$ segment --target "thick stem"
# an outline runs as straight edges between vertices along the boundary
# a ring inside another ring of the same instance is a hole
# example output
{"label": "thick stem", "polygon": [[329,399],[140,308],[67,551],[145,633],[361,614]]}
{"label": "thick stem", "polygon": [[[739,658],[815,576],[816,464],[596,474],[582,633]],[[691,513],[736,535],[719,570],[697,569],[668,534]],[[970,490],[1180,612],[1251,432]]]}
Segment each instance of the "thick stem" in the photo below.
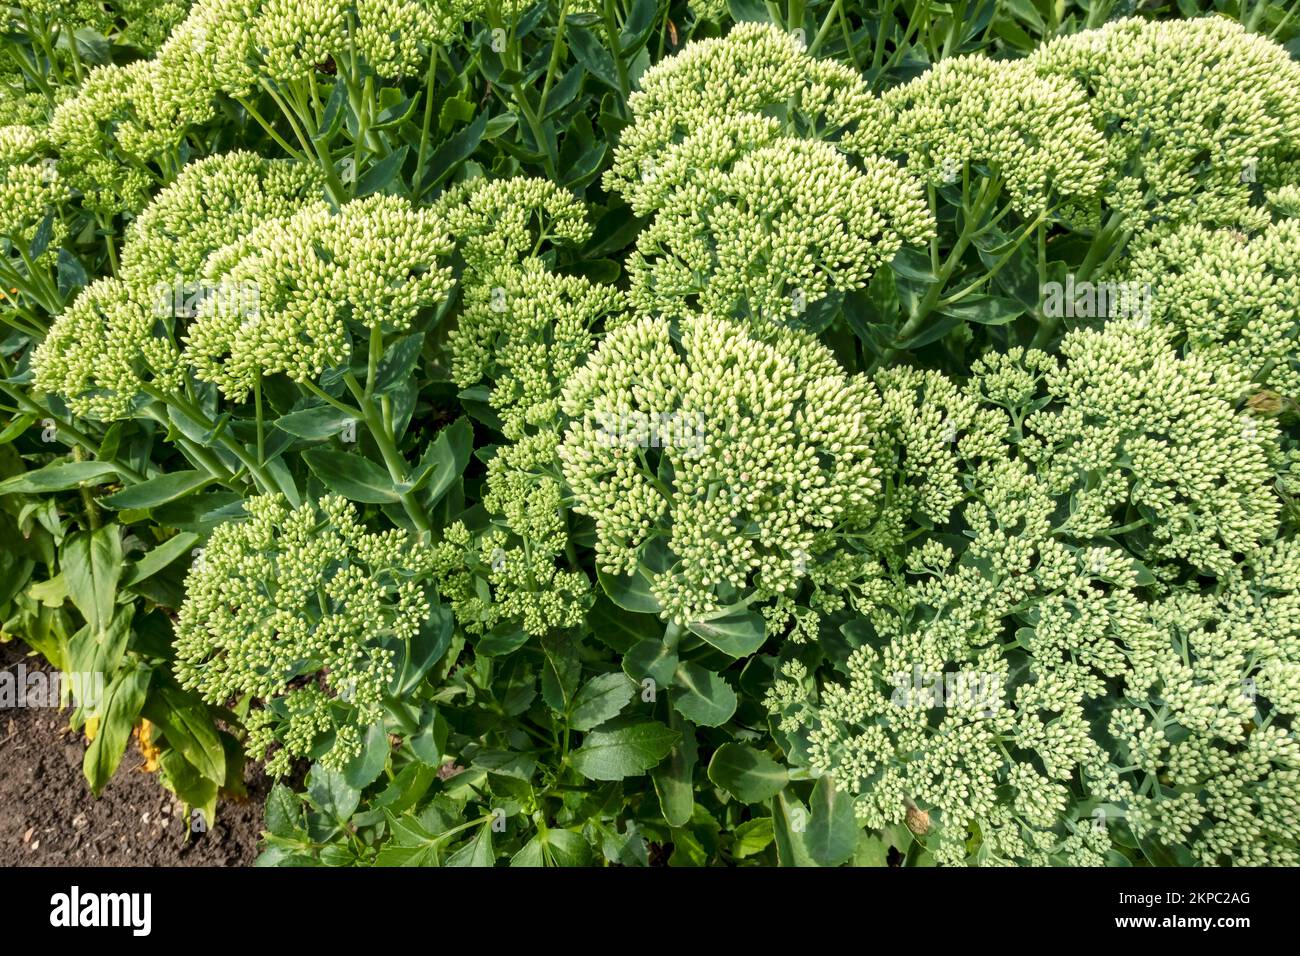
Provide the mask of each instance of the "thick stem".
{"label": "thick stem", "polygon": [[[343,379],[357,402],[367,426],[379,450],[389,474],[395,485],[405,485],[408,479],[406,463],[397,448],[391,430],[386,427],[371,398],[353,375],[349,372]],[[397,493],[403,508],[426,541],[432,538],[432,525],[411,490]]]}

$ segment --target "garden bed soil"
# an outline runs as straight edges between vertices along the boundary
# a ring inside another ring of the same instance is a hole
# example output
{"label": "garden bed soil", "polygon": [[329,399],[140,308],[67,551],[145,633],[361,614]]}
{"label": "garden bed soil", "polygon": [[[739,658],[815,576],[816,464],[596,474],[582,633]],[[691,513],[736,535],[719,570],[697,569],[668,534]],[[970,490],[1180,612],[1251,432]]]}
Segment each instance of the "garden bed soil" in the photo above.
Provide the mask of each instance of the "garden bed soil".
{"label": "garden bed soil", "polygon": [[[0,708],[0,866],[241,866],[253,863],[263,825],[263,807],[270,784],[254,764],[245,775],[249,798],[220,802],[215,823],[206,832],[193,834],[188,841],[182,805],[154,774],[144,770],[144,759],[133,739],[116,773],[98,798],[92,796],[81,769],[87,741],[68,727],[68,713],[48,708]],[[0,668],[12,669],[22,660],[29,672],[46,667],[39,657],[25,657],[20,643],[0,644]]]}

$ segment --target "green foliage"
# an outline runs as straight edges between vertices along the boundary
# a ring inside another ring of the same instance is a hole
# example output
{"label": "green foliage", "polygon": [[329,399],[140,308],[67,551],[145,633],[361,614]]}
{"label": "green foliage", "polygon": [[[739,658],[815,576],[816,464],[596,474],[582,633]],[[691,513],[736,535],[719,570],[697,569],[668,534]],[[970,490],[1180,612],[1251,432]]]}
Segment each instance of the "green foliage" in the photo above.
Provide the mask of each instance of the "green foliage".
{"label": "green foliage", "polygon": [[267,802],[264,865],[505,866],[1297,864],[1300,793],[1300,404],[1296,19],[1282,3],[1206,0],[1148,3],[1005,2],[306,0],[31,0],[6,11],[0,69],[0,628],[65,673],[102,675],[104,694],[76,702],[69,721],[86,735],[85,777],[100,791],[137,737],[167,786],[210,818],[241,786],[246,752],[280,779]]}

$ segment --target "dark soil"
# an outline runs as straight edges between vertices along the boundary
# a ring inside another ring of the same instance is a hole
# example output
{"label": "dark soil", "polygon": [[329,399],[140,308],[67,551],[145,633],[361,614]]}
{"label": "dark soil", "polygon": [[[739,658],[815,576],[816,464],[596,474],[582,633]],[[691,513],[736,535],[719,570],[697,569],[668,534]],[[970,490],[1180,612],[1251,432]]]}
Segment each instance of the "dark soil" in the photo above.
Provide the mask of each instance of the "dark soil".
{"label": "dark soil", "polygon": [[[246,774],[247,800],[223,800],[218,806],[216,822],[204,833],[187,834],[181,802],[163,787],[157,775],[143,770],[144,759],[133,739],[116,773],[98,798],[92,797],[81,769],[86,744],[83,736],[68,729],[68,713],[46,708],[0,709],[0,866],[240,866],[252,863],[263,824],[263,807],[270,784],[254,764]],[[0,667],[13,668],[25,651],[17,642],[0,646]],[[39,657],[26,657],[27,671],[46,667]]]}

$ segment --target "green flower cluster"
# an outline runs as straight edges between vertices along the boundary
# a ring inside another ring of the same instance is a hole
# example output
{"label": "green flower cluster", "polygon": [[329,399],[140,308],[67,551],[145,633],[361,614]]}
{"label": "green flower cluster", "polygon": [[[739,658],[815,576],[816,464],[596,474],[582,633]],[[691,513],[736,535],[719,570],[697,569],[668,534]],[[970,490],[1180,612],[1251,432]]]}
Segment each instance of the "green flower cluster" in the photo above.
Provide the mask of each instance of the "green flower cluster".
{"label": "green flower cluster", "polygon": [[105,277],[91,284],[59,317],[33,355],[34,383],[42,391],[62,396],[76,415],[112,422],[130,417],[147,390],[155,388],[170,392],[182,389],[185,378],[175,334],[159,314],[156,301],[145,291],[117,278]]}
{"label": "green flower cluster", "polygon": [[1128,264],[1126,280],[1150,286],[1150,319],[1173,330],[1179,345],[1229,369],[1242,369],[1258,384],[1293,400],[1300,399],[1300,359],[1295,346],[1300,337],[1300,219],[1285,217],[1249,234],[1237,228],[1187,224],[1136,250]]}
{"label": "green flower cluster", "polygon": [[1093,123],[1085,90],[1069,78],[1037,75],[1030,61],[995,61],[979,54],[943,60],[914,80],[887,92],[882,99],[890,112],[882,129],[858,130],[851,139],[864,151],[875,149],[905,156],[908,168],[932,187],[961,184],[976,166],[1005,182],[1012,207],[1026,219],[1044,212],[1056,202],[1065,202],[1081,208],[1093,203],[1105,178],[1105,138]]}
{"label": "green flower cluster", "polygon": [[[840,663],[846,679],[817,686],[802,661],[790,654],[768,699],[793,754],[852,794],[859,819],[871,827],[903,826],[918,807],[934,821],[925,844],[939,862],[1096,865],[1109,861],[1127,838],[1180,848],[1190,862],[1295,863],[1295,741],[1286,729],[1296,704],[1290,689],[1300,647],[1300,552],[1291,541],[1273,543],[1280,529],[1269,464],[1277,441],[1276,426],[1238,413],[1241,379],[1220,380],[1196,355],[1181,359],[1156,328],[1110,322],[1103,331],[1072,332],[1062,346],[1063,360],[1019,350],[982,359],[959,396],[934,373],[897,374],[884,383],[887,409],[910,397],[921,412],[890,416],[920,510],[934,529],[855,583],[854,603],[864,617],[844,628],[853,650]],[[924,409],[946,404],[942,421]]]}
{"label": "green flower cluster", "polygon": [[599,326],[617,315],[624,299],[618,290],[554,271],[546,265],[561,246],[576,246],[591,236],[583,205],[570,194],[543,180],[519,178],[505,180],[474,180],[451,189],[439,203],[466,267],[461,280],[464,305],[448,343],[454,379],[464,389],[488,388],[488,402],[508,443],[497,448],[489,461],[483,505],[492,518],[492,528],[475,538],[458,522],[438,547],[440,588],[464,628],[474,635],[519,626],[531,636],[580,625],[590,602],[590,581],[572,565],[563,487],[554,451],[559,443],[561,390],[594,347]]}
{"label": "green flower cluster", "polygon": [[363,64],[385,77],[398,77],[419,72],[430,45],[446,42],[462,25],[465,18],[481,7],[481,0],[369,0],[359,3],[341,3],[336,0],[197,0],[189,18],[162,53],[164,58],[186,54],[202,66],[203,85],[212,93],[219,91],[234,96],[247,96],[264,81],[286,86],[306,80],[332,63],[341,68],[357,72]]}
{"label": "green flower cluster", "polygon": [[55,160],[46,157],[47,143],[37,130],[29,126],[0,126],[0,235],[23,247],[33,238],[36,227],[68,197],[68,190],[59,174]]}
{"label": "green flower cluster", "polygon": [[83,205],[98,214],[111,215],[124,210],[137,210],[146,205],[159,171],[174,175],[181,168],[180,149],[186,130],[215,116],[210,97],[186,84],[184,73],[171,70],[162,58],[95,67],[71,97],[58,104],[50,121],[50,138],[59,148],[60,169],[70,185],[80,192]]}
{"label": "green flower cluster", "polygon": [[235,151],[190,162],[176,181],[159,192],[127,228],[122,253],[122,275],[142,289],[158,285],[187,287],[199,282],[208,256],[239,241],[264,221],[288,217],[321,193],[320,175],[311,168],[285,160],[270,160],[246,151]]}
{"label": "green flower cluster", "polygon": [[[208,299],[230,312],[230,295],[212,296],[215,290],[204,285],[204,268],[210,256],[236,244],[267,218],[288,216],[320,189],[317,175],[293,164],[238,151],[194,162],[170,187],[164,189],[128,228],[122,252],[122,278],[104,278],[91,285],[59,316],[33,358],[36,383],[42,390],[63,396],[77,414],[109,421],[128,417],[138,398],[147,390],[175,391],[183,387],[187,359],[182,360],[184,318],[190,318]],[[251,287],[238,291],[238,304],[258,306]]]}
{"label": "green flower cluster", "polygon": [[202,303],[186,337],[186,358],[200,379],[217,384],[229,399],[244,400],[262,376],[283,373],[296,382],[315,381],[325,369],[348,363],[352,355],[352,327],[362,331],[403,332],[410,328],[420,309],[437,304],[452,287],[450,268],[439,264],[451,249],[442,221],[427,209],[415,209],[407,200],[382,195],[351,201],[335,212],[322,202],[309,205],[292,215],[266,221],[208,259],[203,281],[216,292]]}
{"label": "green flower cluster", "polygon": [[176,672],[183,685],[197,690],[214,705],[245,696],[257,699],[263,709],[250,725],[250,752],[262,759],[273,744],[281,745],[266,767],[272,775],[285,776],[294,758],[321,757],[325,765],[339,770],[360,751],[364,731],[383,718],[383,698],[394,675],[393,645],[415,637],[431,610],[422,581],[432,568],[432,555],[396,530],[368,533],[345,498],[327,497],[294,509],[279,496],[246,500],[247,520],[218,526],[187,578],[186,599],[177,619]]}
{"label": "green flower cluster", "polygon": [[885,111],[852,69],[810,56],[796,37],[765,24],[740,24],[722,39],[700,41],[648,70],[629,102],[635,122],[623,132],[605,186],[619,191],[638,215],[655,215],[628,262],[631,302],[640,312],[656,315],[713,314],[765,322],[799,322],[804,310],[831,294],[858,289],[905,243],[923,242],[935,227],[918,181],[873,149],[855,157],[852,143],[880,140]]}
{"label": "green flower cluster", "polygon": [[1281,46],[1225,17],[1208,17],[1183,21],[1116,20],[1100,28],[1054,39],[1028,58],[1039,75],[1082,83],[1096,128],[1105,131],[1105,154],[1109,172],[1105,186],[1106,201],[1135,233],[1158,221],[1188,221],[1209,224],[1258,223],[1259,212],[1254,203],[1255,183],[1292,183],[1300,138],[1300,107],[1293,93],[1300,80],[1300,67]]}
{"label": "green flower cluster", "polygon": [[[845,376],[830,352],[809,334],[777,328],[770,342],[754,338],[735,322],[704,316],[679,321],[645,317],[611,331],[563,390],[562,411],[573,420],[558,453],[578,512],[595,520],[597,565],[607,574],[630,575],[643,568],[648,548],[665,547],[664,568],[655,568],[652,589],[668,619],[683,625],[741,601],[771,602],[771,623],[778,628],[797,612],[791,598],[806,581],[814,591],[810,607],[830,610],[837,607],[843,540],[877,516],[879,485],[876,448],[881,422],[880,398],[868,379]],[[815,614],[800,617],[802,627],[815,626]]]}

